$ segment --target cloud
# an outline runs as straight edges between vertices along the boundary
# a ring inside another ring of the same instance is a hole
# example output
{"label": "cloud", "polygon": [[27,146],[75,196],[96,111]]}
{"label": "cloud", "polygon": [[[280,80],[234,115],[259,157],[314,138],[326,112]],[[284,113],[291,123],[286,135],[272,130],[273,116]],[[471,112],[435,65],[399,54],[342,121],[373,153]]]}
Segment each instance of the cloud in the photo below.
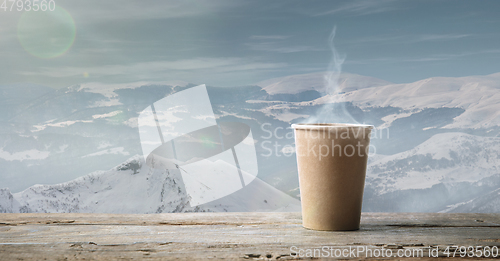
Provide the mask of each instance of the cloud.
{"label": "cloud", "polygon": [[81,22],[92,21],[92,22],[101,21],[139,20],[163,19],[168,18],[190,17],[216,13],[234,8],[243,5],[241,1],[218,0],[204,1],[189,0],[175,1],[167,1],[145,0],[140,1],[112,0],[103,1],[97,0],[87,0],[85,1],[68,1],[60,4],[65,8],[79,17]]}
{"label": "cloud", "polygon": [[453,54],[438,54],[427,57],[417,58],[408,58],[403,60],[403,61],[412,62],[421,62],[434,61],[451,60],[457,58],[470,56],[486,54],[495,54],[500,53],[500,49],[489,49],[491,50],[486,50],[470,52],[465,52]]}
{"label": "cloud", "polygon": [[469,34],[438,34],[440,35],[434,34],[430,34],[426,35],[421,35],[416,37],[416,41],[439,41],[443,40],[445,41],[450,40],[454,40],[472,36]]}
{"label": "cloud", "polygon": [[299,45],[295,46],[284,46],[280,44],[273,42],[264,42],[260,43],[246,43],[245,45],[251,49],[251,50],[260,51],[272,52],[283,53],[294,53],[298,52],[317,51],[324,51],[327,49],[323,49],[312,46]]}
{"label": "cloud", "polygon": [[248,38],[252,41],[244,44],[250,49],[256,51],[260,51],[282,53],[294,53],[298,52],[319,51],[324,51],[325,49],[318,48],[314,46],[302,45],[289,45],[289,43],[294,41],[287,40],[292,36],[288,35],[253,35]]}
{"label": "cloud", "polygon": [[390,63],[413,62],[428,62],[437,61],[452,60],[456,58],[471,56],[475,55],[490,54],[496,54],[500,53],[500,49],[491,49],[487,50],[470,52],[466,52],[451,54],[438,54],[430,55],[426,57],[389,57],[369,59],[353,60],[348,60],[344,63],[349,64],[373,64]]}
{"label": "cloud", "polygon": [[140,78],[148,78],[155,74],[183,72],[186,73],[205,73],[213,74],[228,73],[240,71],[249,71],[275,69],[287,66],[287,63],[270,63],[247,59],[230,57],[228,58],[203,58],[175,60],[176,61],[153,61],[128,64],[116,64],[86,67],[42,67],[39,71],[33,72],[22,72],[23,75],[32,75],[53,77],[55,78],[81,76],[85,72],[94,77],[108,76],[133,75]]}
{"label": "cloud", "polygon": [[450,41],[470,37],[474,35],[468,34],[423,34],[421,35],[412,35],[382,36],[374,36],[361,38],[349,41],[344,41],[344,43],[355,44],[398,44],[417,43],[422,42],[445,41]]}
{"label": "cloud", "polygon": [[381,0],[377,1],[369,0],[357,0],[355,1],[351,1],[337,8],[315,14],[314,16],[320,16],[336,14],[340,13],[344,13],[354,15],[360,15],[358,16],[380,13],[391,11],[399,9],[393,5],[394,0]]}
{"label": "cloud", "polygon": [[250,39],[257,40],[282,40],[287,39],[291,37],[290,35],[254,35],[250,36]]}

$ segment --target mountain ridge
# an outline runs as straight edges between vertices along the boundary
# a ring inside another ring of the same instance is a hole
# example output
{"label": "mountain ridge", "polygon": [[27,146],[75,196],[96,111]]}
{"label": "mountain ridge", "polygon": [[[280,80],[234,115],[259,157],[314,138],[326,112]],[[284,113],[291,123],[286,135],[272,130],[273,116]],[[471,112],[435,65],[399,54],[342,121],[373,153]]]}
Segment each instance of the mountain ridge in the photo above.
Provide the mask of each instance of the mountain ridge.
{"label": "mountain ridge", "polygon": [[13,195],[8,189],[0,189],[0,213],[12,212],[19,213],[47,212],[54,213],[131,213],[196,212],[260,211],[300,211],[300,205],[299,201],[274,188],[257,178],[244,188],[234,193],[219,199],[194,207],[190,205],[191,197],[186,191],[182,178],[178,170],[156,169],[151,168],[146,165],[142,156],[137,155],[108,171],[97,171],[67,182],[51,185],[35,185]]}
{"label": "mountain ridge", "polygon": [[[499,153],[492,147],[500,135],[500,125],[496,124],[500,103],[495,96],[500,85],[497,74],[483,76],[472,76],[456,78],[435,77],[407,84],[393,84],[377,86],[365,84],[365,88],[356,88],[326,96],[309,84],[309,74],[303,82],[300,75],[292,77],[300,93],[269,93],[263,88],[255,85],[227,88],[207,86],[207,90],[217,122],[241,122],[251,127],[258,160],[258,178],[298,199],[298,182],[295,155],[285,156],[294,145],[293,135],[286,135],[291,124],[306,121],[333,102],[338,101],[334,116],[350,115],[343,118],[330,118],[328,122],[339,122],[347,119],[375,126],[376,137],[371,142],[379,154],[371,158],[366,189],[366,211],[441,211],[447,206],[474,199],[490,192],[499,182],[496,159],[491,158]],[[38,100],[30,100],[23,104],[15,104],[19,114],[10,122],[1,121],[0,148],[1,187],[9,187],[0,193],[5,200],[5,209],[16,209],[16,194],[35,184],[57,184],[70,181],[98,170],[108,170],[127,161],[131,155],[142,155],[137,126],[137,117],[142,110],[162,98],[195,85],[169,86],[145,82],[125,85],[111,85],[96,83],[89,89],[83,84],[45,94]],[[237,209],[238,203],[245,200],[233,200],[231,209]],[[31,195],[36,199],[43,189],[38,188]],[[64,201],[69,206],[76,207],[66,195]],[[322,74],[316,73],[316,82],[322,81]],[[356,83],[356,75],[343,74],[354,77],[350,83]],[[432,142],[440,145],[433,151]],[[80,202],[81,209],[90,204]],[[430,194],[441,200],[428,199]],[[176,209],[165,206],[165,211]],[[35,203],[32,208],[40,209]],[[89,210],[97,211],[95,206]],[[459,190],[468,192],[459,194]]]}

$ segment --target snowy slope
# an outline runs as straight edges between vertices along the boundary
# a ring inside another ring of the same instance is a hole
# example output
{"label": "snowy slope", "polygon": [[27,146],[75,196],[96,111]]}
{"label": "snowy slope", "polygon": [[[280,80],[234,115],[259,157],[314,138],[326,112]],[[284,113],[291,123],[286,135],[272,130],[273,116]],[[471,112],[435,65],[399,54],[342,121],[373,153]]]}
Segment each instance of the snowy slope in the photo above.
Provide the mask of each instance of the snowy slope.
{"label": "snowy slope", "polygon": [[19,205],[17,201],[16,201],[8,188],[4,188],[0,189],[0,213],[8,213],[17,212],[19,208]]}
{"label": "snowy slope", "polygon": [[42,96],[47,95],[54,92],[55,90],[49,87],[26,83],[23,84],[0,85],[0,121],[4,121],[9,119],[22,112],[24,108],[23,103],[36,99]]}
{"label": "snowy slope", "polygon": [[[339,80],[338,91],[331,95],[326,95],[309,102],[292,103],[294,107],[301,106],[320,105],[335,102],[350,102],[362,108],[385,107],[394,107],[402,109],[404,113],[410,112],[414,113],[427,108],[461,108],[466,111],[455,118],[453,122],[449,124],[444,128],[489,128],[495,126],[500,126],[500,112],[498,108],[500,103],[500,73],[483,76],[451,77],[436,77],[425,79],[411,83],[401,84],[393,84],[376,78],[344,73]],[[321,93],[325,93],[324,73],[294,75],[265,81],[256,84],[263,87],[269,94],[284,93],[294,94],[311,90],[315,90]],[[387,126],[391,125],[389,120]]]}
{"label": "snowy slope", "polygon": [[[255,84],[258,86],[263,87],[266,92],[272,95],[282,93],[295,94],[311,90],[317,91],[321,93],[325,93],[325,72],[320,72],[318,73],[314,73],[294,75],[266,80]],[[371,77],[347,73],[342,73],[339,78],[338,92],[347,92],[355,90],[391,84],[391,83],[383,80]]]}
{"label": "snowy slope", "polygon": [[0,86],[0,99],[7,108],[0,111],[0,169],[0,188],[7,187],[13,192],[17,192],[39,183],[52,184],[68,181],[98,170],[107,170],[125,161],[132,155],[141,153],[137,127],[137,114],[154,101],[186,86],[181,82],[164,83],[152,82],[137,82],[139,83],[115,84],[89,83],[75,85],[57,90],[48,91],[40,86],[27,86],[31,88],[14,88],[19,86]]}
{"label": "snowy slope", "polygon": [[448,206],[448,208],[440,212],[444,213],[500,213],[500,188],[497,189],[486,194],[465,202],[463,202]]}
{"label": "snowy slope", "polygon": [[500,138],[496,137],[483,137],[465,134],[466,133],[442,133],[436,135],[413,149],[393,155],[384,157],[368,166],[367,177],[370,182],[384,178],[384,182],[375,184],[379,189],[379,193],[384,193],[397,190],[429,188],[436,184],[446,182],[474,182],[495,174],[500,174]]}
{"label": "snowy slope", "polygon": [[151,84],[157,85],[170,86],[175,87],[179,86],[184,87],[189,83],[182,81],[170,81],[166,82],[139,82],[120,84],[105,84],[92,82],[73,86],[67,89],[69,91],[84,92],[100,94],[104,97],[99,100],[94,101],[89,107],[100,107],[122,105],[119,95],[117,91],[127,89],[136,89],[144,86],[153,85]]}
{"label": "snowy slope", "polygon": [[412,83],[404,84],[392,84],[375,88],[369,88],[361,89],[331,97],[322,97],[316,102],[335,101],[343,101],[352,102],[363,107],[371,107],[375,106],[382,107],[396,107],[411,111],[416,109],[433,108],[460,108],[465,109],[465,112],[454,119],[453,123],[449,124],[444,128],[486,128],[494,126],[500,126],[500,112],[499,108],[500,100],[500,73],[483,76],[473,76],[456,78],[440,77],[429,78]]}
{"label": "snowy slope", "polygon": [[194,207],[189,206],[190,197],[186,192],[179,170],[167,170],[151,169],[144,164],[142,157],[136,156],[109,171],[92,173],[69,182],[53,185],[35,185],[21,192],[11,195],[8,190],[0,190],[0,211],[9,212],[77,212],[106,213],[148,213],[204,211],[212,211],[216,212],[227,211],[299,211],[301,203],[257,178],[245,188],[218,200]]}
{"label": "snowy slope", "polygon": [[[500,187],[497,158],[499,154],[497,140],[500,134],[500,74],[454,78],[437,77],[406,84],[394,84],[369,77],[342,73],[337,94],[332,96],[324,95],[323,73],[288,76],[259,83],[263,87],[251,86],[225,88],[207,87],[217,121],[241,122],[250,126],[254,137],[259,166],[259,180],[223,200],[220,207],[202,205],[198,210],[222,211],[273,210],[285,206],[287,195],[271,192],[275,187],[295,197],[299,193],[295,155],[285,156],[284,149],[295,144],[289,124],[306,120],[333,101],[343,102],[336,115],[348,113],[358,122],[375,125],[382,135],[371,142],[380,154],[370,159],[365,196],[365,211],[441,211],[452,205],[474,200]],[[167,181],[167,176],[177,181],[179,173],[151,172],[152,178],[158,177],[155,184],[148,183],[146,170],[142,168],[134,175],[124,175],[127,171],[107,171],[85,175],[98,170],[107,170],[127,160],[130,156],[142,153],[137,128],[137,114],[156,100],[194,85],[182,83],[145,83],[107,84],[93,83],[76,85],[51,92],[41,89],[38,100],[32,97],[24,103],[17,98],[24,97],[12,87],[0,100],[12,100],[2,117],[0,139],[0,212],[20,211],[82,211],[148,213],[159,211],[196,211],[187,205],[186,192],[162,198],[160,192],[173,191],[176,187]],[[142,189],[135,191],[130,183],[137,184]],[[122,198],[128,203],[113,204]],[[31,186],[38,183],[59,185]],[[271,207],[269,198],[277,198]]]}
{"label": "snowy slope", "polygon": [[[404,211],[432,211],[443,210],[448,206],[459,202],[480,196],[500,186],[500,137],[483,137],[460,133],[441,133],[434,136],[413,149],[393,155],[382,157],[368,165],[366,183],[369,193],[365,198],[369,208],[381,207],[380,202],[385,202],[392,205],[393,210]],[[419,205],[413,201],[420,200],[426,204]]]}

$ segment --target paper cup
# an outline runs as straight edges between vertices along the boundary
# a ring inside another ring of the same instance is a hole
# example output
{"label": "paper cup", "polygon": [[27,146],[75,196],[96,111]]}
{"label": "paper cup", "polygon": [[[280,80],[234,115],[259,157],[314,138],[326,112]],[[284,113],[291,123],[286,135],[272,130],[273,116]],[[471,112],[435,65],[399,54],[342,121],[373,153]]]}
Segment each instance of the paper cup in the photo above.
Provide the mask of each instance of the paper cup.
{"label": "paper cup", "polygon": [[293,124],[292,127],[295,131],[295,139],[299,178],[303,225],[306,228],[318,230],[343,231],[359,229],[367,161],[369,149],[370,134],[373,126],[357,124]]}

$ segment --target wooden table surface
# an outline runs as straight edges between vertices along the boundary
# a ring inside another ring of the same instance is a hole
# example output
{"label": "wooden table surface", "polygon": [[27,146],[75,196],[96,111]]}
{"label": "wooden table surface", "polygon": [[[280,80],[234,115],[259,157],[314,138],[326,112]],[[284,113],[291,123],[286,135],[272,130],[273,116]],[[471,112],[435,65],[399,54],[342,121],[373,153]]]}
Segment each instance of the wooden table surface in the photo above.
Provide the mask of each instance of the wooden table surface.
{"label": "wooden table surface", "polygon": [[[349,232],[332,232],[308,230],[302,227],[300,213],[173,213],[166,214],[0,214],[0,260],[108,260],[151,259],[155,260],[176,259],[190,260],[205,259],[233,259],[237,260],[268,259],[278,260],[287,259],[309,259],[308,255],[323,258],[338,256],[343,259],[352,259],[375,258],[378,252],[379,258],[412,260],[422,252],[423,258],[436,260],[433,256],[447,257],[446,247],[450,247],[450,257],[454,252],[453,246],[473,246],[490,247],[490,259],[496,250],[498,255],[496,259],[500,259],[500,214],[449,214],[427,213],[362,213],[361,230]],[[455,254],[455,259],[462,259],[458,250]],[[397,257],[398,252],[412,257]],[[386,257],[392,252],[391,258]]]}

